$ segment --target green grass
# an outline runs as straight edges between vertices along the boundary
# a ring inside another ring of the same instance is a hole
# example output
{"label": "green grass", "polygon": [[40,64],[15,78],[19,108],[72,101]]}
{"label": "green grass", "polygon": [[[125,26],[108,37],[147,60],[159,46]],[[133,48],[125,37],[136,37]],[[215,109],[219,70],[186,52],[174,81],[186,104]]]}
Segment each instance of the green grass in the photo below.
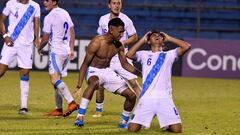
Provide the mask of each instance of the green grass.
{"label": "green grass", "polygon": [[[48,118],[43,116],[43,113],[50,111],[54,108],[54,93],[48,77],[48,72],[32,72],[30,80],[29,108],[32,113],[30,116],[22,116],[17,114],[20,102],[19,77],[19,73],[14,71],[8,71],[3,78],[0,79],[0,134],[5,135],[12,134],[16,135],[23,134],[39,134],[43,135],[48,134],[111,134],[129,134],[126,130],[116,128],[121,115],[124,98],[107,92],[105,93],[104,116],[101,118],[92,118],[91,116],[95,110],[95,96],[89,106],[85,120],[85,126],[82,128],[75,127],[74,123],[77,112],[74,112],[69,118]],[[240,80],[222,79],[190,78],[178,77],[173,77],[173,97],[181,117],[183,124],[183,135],[240,135]],[[151,134],[149,135],[160,134],[167,135],[171,133],[161,131],[156,117],[153,121],[149,130],[142,130],[137,134]],[[64,80],[72,91],[77,83],[78,73],[71,73]],[[65,107],[66,109],[66,102],[64,102]],[[76,99],[78,103],[80,99]]]}

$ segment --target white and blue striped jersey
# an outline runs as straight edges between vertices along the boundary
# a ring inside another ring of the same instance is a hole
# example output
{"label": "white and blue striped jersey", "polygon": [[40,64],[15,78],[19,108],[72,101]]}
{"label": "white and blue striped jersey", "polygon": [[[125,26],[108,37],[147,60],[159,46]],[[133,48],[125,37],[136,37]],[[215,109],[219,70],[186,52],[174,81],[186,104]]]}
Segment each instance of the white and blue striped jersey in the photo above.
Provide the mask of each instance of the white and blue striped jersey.
{"label": "white and blue striped jersey", "polygon": [[74,25],[71,18],[69,14],[66,10],[63,9],[58,7],[51,10],[48,15],[44,18],[44,21],[43,32],[46,33],[50,34],[50,40],[49,40],[51,52],[53,52],[57,54],[70,54],[70,48],[69,44],[70,38],[70,28],[74,26]]}
{"label": "white and blue striped jersey", "polygon": [[14,45],[15,47],[21,45],[33,45],[34,35],[34,17],[39,17],[40,19],[40,8],[39,4],[31,0],[26,4],[23,4],[19,2],[16,0],[9,0],[6,4],[5,8],[3,9],[2,14],[9,17],[8,33],[13,41],[14,41]]}
{"label": "white and blue striped jersey", "polygon": [[140,95],[140,99],[148,99],[167,98],[172,97],[172,88],[171,79],[172,69],[172,65],[174,61],[177,57],[177,49],[176,49],[165,52],[161,51],[153,53],[152,51],[139,51],[136,53],[136,57],[137,61],[141,63],[142,67],[142,81],[143,85],[142,86],[142,90]]}

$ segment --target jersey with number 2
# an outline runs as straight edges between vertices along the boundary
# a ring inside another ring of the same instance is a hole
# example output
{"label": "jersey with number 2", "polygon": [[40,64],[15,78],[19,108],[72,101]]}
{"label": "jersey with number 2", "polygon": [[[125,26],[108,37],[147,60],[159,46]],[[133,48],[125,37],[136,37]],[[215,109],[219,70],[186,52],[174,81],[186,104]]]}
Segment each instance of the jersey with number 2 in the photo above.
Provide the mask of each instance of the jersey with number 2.
{"label": "jersey with number 2", "polygon": [[50,12],[44,19],[44,23],[43,32],[46,33],[50,34],[50,46],[51,52],[53,52],[57,54],[63,54],[70,53],[69,41],[70,39],[70,28],[74,26],[74,25],[69,14],[66,10],[63,9],[58,7],[50,11]]}

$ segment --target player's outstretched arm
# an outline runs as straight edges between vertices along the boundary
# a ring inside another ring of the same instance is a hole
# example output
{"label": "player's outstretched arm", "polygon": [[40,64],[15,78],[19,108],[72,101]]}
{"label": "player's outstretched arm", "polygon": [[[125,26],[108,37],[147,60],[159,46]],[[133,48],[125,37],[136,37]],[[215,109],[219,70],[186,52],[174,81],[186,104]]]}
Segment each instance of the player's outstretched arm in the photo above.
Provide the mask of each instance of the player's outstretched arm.
{"label": "player's outstretched arm", "polygon": [[125,46],[124,47],[131,45],[137,41],[138,39],[138,38],[137,34],[135,34],[131,36],[126,40],[121,43]]}
{"label": "player's outstretched arm", "polygon": [[99,45],[99,41],[100,43],[99,39],[94,38],[90,43],[88,46],[86,54],[83,62],[80,68],[78,82],[76,88],[80,89],[82,86],[82,85],[84,78],[86,72],[88,67],[90,64],[95,54],[99,48],[100,47]]}
{"label": "player's outstretched arm", "polygon": [[126,56],[124,52],[124,48],[122,45],[120,48],[119,46],[118,54],[120,62],[123,68],[130,72],[134,74],[141,74],[141,71],[140,71],[133,66],[129,63],[128,62]]}

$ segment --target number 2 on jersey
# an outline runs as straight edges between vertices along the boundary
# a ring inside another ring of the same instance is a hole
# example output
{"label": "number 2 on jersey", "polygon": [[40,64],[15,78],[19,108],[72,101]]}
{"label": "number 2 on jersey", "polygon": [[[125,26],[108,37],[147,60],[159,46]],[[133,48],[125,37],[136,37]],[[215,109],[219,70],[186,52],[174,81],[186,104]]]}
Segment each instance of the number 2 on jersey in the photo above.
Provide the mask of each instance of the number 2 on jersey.
{"label": "number 2 on jersey", "polygon": [[64,22],[63,26],[65,30],[65,31],[64,35],[63,40],[67,40],[67,33],[69,26],[67,22]]}

